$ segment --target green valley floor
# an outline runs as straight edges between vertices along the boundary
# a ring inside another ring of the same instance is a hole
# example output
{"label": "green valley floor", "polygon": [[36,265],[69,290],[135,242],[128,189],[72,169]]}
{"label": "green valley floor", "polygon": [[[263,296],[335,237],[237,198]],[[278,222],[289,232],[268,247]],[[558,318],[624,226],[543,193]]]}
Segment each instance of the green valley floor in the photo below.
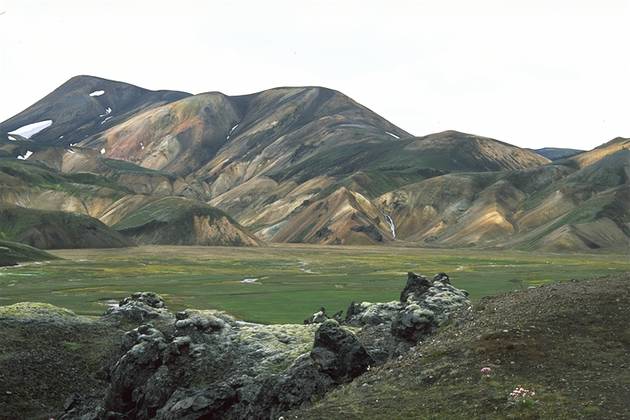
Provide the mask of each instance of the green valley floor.
{"label": "green valley floor", "polygon": [[469,291],[474,301],[488,295],[577,278],[581,279],[630,271],[629,255],[591,254],[542,254],[507,251],[447,250],[389,247],[360,247],[292,245],[277,245],[255,248],[150,246],[122,249],[62,250],[51,252],[62,260],[31,263],[0,269],[0,306],[24,301],[43,302],[70,309],[82,315],[101,315],[109,304],[136,291],[153,291],[163,295],[172,310],[190,308],[223,310],[241,319],[263,323],[298,323],[323,305],[330,314],[347,308],[351,301],[387,301],[397,299],[408,271],[429,275],[444,271],[450,275],[454,285]]}

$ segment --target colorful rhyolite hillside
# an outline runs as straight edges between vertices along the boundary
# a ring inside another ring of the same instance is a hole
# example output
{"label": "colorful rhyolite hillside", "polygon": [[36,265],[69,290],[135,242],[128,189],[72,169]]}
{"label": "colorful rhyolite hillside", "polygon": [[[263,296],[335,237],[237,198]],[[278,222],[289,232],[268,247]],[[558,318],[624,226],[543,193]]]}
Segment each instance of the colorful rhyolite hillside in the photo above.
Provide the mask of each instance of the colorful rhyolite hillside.
{"label": "colorful rhyolite hillside", "polygon": [[243,96],[228,96],[216,91],[194,95],[172,91],[151,91],[131,85],[89,76],[74,77],[35,104],[0,125],[0,201],[5,219],[9,215],[19,221],[19,230],[0,223],[0,237],[46,248],[127,246],[133,244],[257,245],[266,242],[300,242],[326,244],[411,244],[434,247],[486,247],[562,251],[628,248],[630,239],[630,139],[618,138],[588,152],[553,149],[527,150],[491,138],[451,131],[415,137],[339,92],[321,87],[283,87]]}

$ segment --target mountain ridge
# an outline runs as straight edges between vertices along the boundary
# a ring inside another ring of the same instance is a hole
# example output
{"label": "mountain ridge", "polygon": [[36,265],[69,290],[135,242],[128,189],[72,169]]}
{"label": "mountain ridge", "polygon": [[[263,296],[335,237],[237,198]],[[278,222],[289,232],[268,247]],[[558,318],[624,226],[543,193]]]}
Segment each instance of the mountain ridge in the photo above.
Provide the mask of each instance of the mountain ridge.
{"label": "mountain ridge", "polygon": [[[550,157],[491,138],[451,130],[416,137],[338,91],[320,86],[278,87],[249,94],[231,96],[215,91],[193,94],[175,91],[151,91],[124,83],[88,76],[74,77],[30,107],[0,125],[0,157],[37,160],[53,170],[52,179],[97,177],[80,188],[84,196],[74,205],[61,204],[59,191],[46,193],[58,196],[45,210],[77,211],[89,214],[112,226],[165,196],[191,199],[227,212],[245,238],[275,242],[305,242],[337,244],[388,244],[400,241],[434,247],[546,247],[553,250],[620,248],[630,236],[628,215],[613,202],[624,199],[628,181],[625,150],[630,139],[617,138],[588,152]],[[53,121],[34,135],[21,126],[26,136],[9,137],[18,124],[35,124],[42,121]],[[21,199],[28,206],[41,206],[12,189],[0,202],[10,205]],[[42,181],[24,181],[24,174],[19,188],[41,190]],[[163,236],[158,243],[198,243],[196,239],[176,239]],[[89,183],[108,184],[109,191]],[[116,204],[120,194],[128,196]]]}

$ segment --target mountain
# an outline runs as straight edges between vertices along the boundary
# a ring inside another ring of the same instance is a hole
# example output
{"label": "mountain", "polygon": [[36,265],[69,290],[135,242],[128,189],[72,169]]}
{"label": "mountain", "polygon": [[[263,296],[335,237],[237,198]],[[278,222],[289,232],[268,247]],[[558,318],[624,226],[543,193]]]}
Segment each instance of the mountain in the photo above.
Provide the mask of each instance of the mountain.
{"label": "mountain", "polygon": [[618,137],[601,145],[590,151],[579,154],[568,159],[569,162],[578,166],[579,167],[587,166],[597,162],[609,155],[622,150],[630,150],[630,138]]}
{"label": "mountain", "polygon": [[244,230],[226,214],[221,211],[199,202],[181,197],[164,197],[140,207],[135,211],[114,225],[113,228],[126,235],[134,238],[137,243],[144,244],[206,245],[257,246],[261,242]]}
{"label": "mountain", "polygon": [[98,220],[86,215],[57,211],[49,211],[23,208],[19,207],[0,207],[0,238],[22,243],[41,249],[86,248],[114,248],[130,246],[131,242],[127,239]]}
{"label": "mountain", "polygon": [[[628,181],[625,159],[629,139],[617,138],[591,151],[568,155],[574,151],[546,148],[539,153],[490,138],[450,130],[419,137],[410,134],[340,92],[322,87],[281,87],[247,95],[229,96],[216,91],[194,95],[171,91],[151,91],[126,84],[80,75],[0,126],[9,135],[19,125],[51,119],[54,124],[31,136],[12,134],[13,140],[0,140],[0,175],[7,185],[0,190],[0,203],[52,211],[71,211],[89,215],[141,243],[214,244],[255,244],[261,241],[333,244],[386,244],[398,242],[440,247],[474,246],[561,250],[622,249],[630,237],[625,204]],[[113,109],[104,118],[93,113],[104,107]]]}
{"label": "mountain", "polygon": [[15,265],[22,262],[28,262],[50,260],[58,259],[56,257],[46,252],[24,244],[1,240],[0,241],[0,267]]}
{"label": "mountain", "polygon": [[553,161],[561,159],[570,157],[578,154],[584,152],[583,150],[567,148],[563,148],[545,147],[547,148],[536,149],[535,152],[544,157],[548,159]]}
{"label": "mountain", "polygon": [[[143,112],[125,122],[85,141],[80,145],[104,150],[106,156],[117,159],[127,160],[148,168],[164,170],[180,175],[193,174],[210,184],[213,193],[220,193],[257,175],[283,172],[305,160],[343,147],[378,144],[391,144],[401,137],[410,137],[410,135],[339,92],[319,87],[279,88],[250,95],[230,97],[217,92],[200,94]],[[321,170],[339,171],[340,168],[325,167]],[[325,159],[328,165],[336,164]]]}
{"label": "mountain", "polygon": [[562,165],[545,165],[537,168],[502,172],[449,174],[406,186],[382,195],[378,200],[379,204],[395,223],[399,238],[435,246],[492,246],[527,249],[564,250],[584,250],[606,248],[627,249],[630,243],[630,151],[624,150],[608,156],[596,164],[578,170]]}
{"label": "mountain", "polygon": [[107,128],[142,110],[189,96],[187,93],[174,91],[151,91],[128,84],[90,76],[75,76],[49,94],[25,110],[0,124],[0,137],[4,139],[21,138],[31,139],[39,143],[70,145]]}
{"label": "mountain", "polygon": [[[177,184],[176,178],[134,166],[126,162],[106,160],[95,153],[93,162],[85,165],[94,168],[106,168],[104,176],[88,172],[64,173],[45,165],[45,161],[32,160],[0,159],[0,205],[6,207],[0,213],[0,235],[5,238],[35,245],[45,248],[73,248],[94,247],[103,248],[127,246],[137,243],[165,243],[219,245],[258,245],[259,241],[254,238],[221,210],[215,209],[200,201],[190,198],[162,196],[161,191],[170,194]],[[157,228],[161,233],[156,235],[150,234],[151,230]],[[48,150],[44,153],[47,158],[56,152]],[[133,188],[150,191],[134,192]],[[155,180],[154,185],[142,183]],[[73,153],[67,155],[81,155],[80,151]]]}

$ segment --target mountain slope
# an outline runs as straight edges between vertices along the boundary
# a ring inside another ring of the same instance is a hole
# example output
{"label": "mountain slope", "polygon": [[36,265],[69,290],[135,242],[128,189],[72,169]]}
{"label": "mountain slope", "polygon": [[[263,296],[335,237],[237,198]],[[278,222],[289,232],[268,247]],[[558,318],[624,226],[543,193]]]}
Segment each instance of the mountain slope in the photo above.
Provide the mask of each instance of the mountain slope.
{"label": "mountain slope", "polygon": [[567,163],[571,163],[576,165],[581,168],[593,164],[609,155],[622,150],[630,150],[630,138],[618,137],[599,146],[594,149],[569,158]]}
{"label": "mountain slope", "polygon": [[[131,235],[148,243],[215,243],[218,239],[206,228],[194,227],[190,213],[180,219],[182,208],[195,208],[211,221],[225,220],[226,243],[249,243],[247,230],[261,239],[276,242],[305,242],[333,244],[411,242],[429,246],[483,246],[559,250],[622,249],[628,236],[628,218],[624,209],[628,179],[627,158],[628,139],[617,138],[593,150],[568,157],[569,150],[547,148],[539,153],[486,137],[450,131],[415,137],[338,91],[320,87],[281,87],[239,97],[213,92],[194,95],[168,91],[153,92],[122,83],[84,76],[72,78],[49,96],[0,126],[0,131],[14,132],[17,125],[53,119],[50,127],[36,126],[0,140],[0,177],[0,202],[30,208],[79,212],[95,217],[111,226],[133,219],[134,213],[147,206],[158,218],[147,216]],[[181,221],[186,228],[183,237],[174,231],[162,236],[158,231]],[[232,219],[214,219],[207,205],[226,212]],[[74,133],[71,140],[56,131],[62,122]]]}
{"label": "mountain slope", "polygon": [[85,215],[58,211],[59,212],[30,209],[18,207],[0,207],[0,238],[29,245],[40,249],[91,248],[114,248],[130,246],[131,242],[98,220]]}
{"label": "mountain slope", "polygon": [[395,224],[400,239],[422,243],[433,246],[492,246],[559,251],[610,248],[624,251],[630,243],[630,151],[622,150],[580,170],[565,165],[551,165],[530,169],[503,172],[450,174],[415,183],[382,195],[377,201],[385,213],[389,214]]}
{"label": "mountain slope", "polygon": [[[36,161],[25,161],[0,159],[0,206],[22,206],[2,225],[10,237],[43,241],[50,248],[95,246],[115,246],[116,238],[128,245],[128,240],[100,223],[83,215],[94,217],[109,226],[120,225],[123,233],[142,243],[224,245],[255,245],[259,242],[222,212],[197,200],[158,194],[138,194],[117,183],[121,178],[121,171],[114,170],[110,178],[90,173],[78,173],[62,174]],[[101,240],[100,245],[96,245],[94,231]],[[123,169],[132,164],[121,162]],[[106,161],[111,167],[115,163]],[[153,232],[157,228],[163,232]]]}
{"label": "mountain slope", "polygon": [[[168,91],[151,91],[128,84],[90,76],[77,76],[70,79],[45,97],[20,113],[0,124],[0,138],[6,139],[10,136],[14,138],[19,136],[32,139],[39,143],[52,144],[68,144],[75,143],[116,123],[141,110],[177,100],[190,95],[184,92]],[[19,133],[10,135],[12,131]]]}
{"label": "mountain slope", "polygon": [[573,149],[569,148],[559,148],[547,147],[543,148],[534,150],[538,154],[552,161],[559,160],[559,159],[568,158],[573,156],[584,152],[584,150]]}
{"label": "mountain slope", "polygon": [[301,242],[327,244],[374,244],[393,239],[394,234],[390,229],[386,216],[381,213],[375,205],[362,195],[342,187],[331,194],[320,200],[312,202],[304,202],[301,207],[291,218],[263,231],[263,235],[268,235],[268,239],[278,242]]}
{"label": "mountain slope", "polygon": [[255,175],[285,168],[317,152],[348,143],[391,142],[398,137],[410,137],[407,133],[338,92],[323,88],[309,87],[305,88],[278,88],[250,95],[231,97],[216,92],[197,95],[140,114],[123,124],[86,141],[83,145],[99,149],[103,148],[107,156],[131,161],[152,169],[164,169],[177,174],[189,174],[195,171],[195,176],[213,179],[217,185],[216,189],[223,193],[226,184],[232,187],[235,181],[243,182]]}
{"label": "mountain slope", "polygon": [[407,156],[417,153],[421,162],[427,167],[452,171],[476,171],[474,172],[520,169],[548,164],[549,160],[531,151],[489,138],[453,131],[447,131],[417,138],[403,149]]}
{"label": "mountain slope", "polygon": [[228,216],[219,210],[192,200],[176,197],[165,197],[149,203],[139,208],[112,227],[141,244],[207,245],[255,246],[261,244],[258,240],[244,230]]}
{"label": "mountain slope", "polygon": [[0,266],[8,266],[15,265],[21,262],[41,261],[58,259],[56,257],[46,252],[24,244],[1,240],[0,241]]}

